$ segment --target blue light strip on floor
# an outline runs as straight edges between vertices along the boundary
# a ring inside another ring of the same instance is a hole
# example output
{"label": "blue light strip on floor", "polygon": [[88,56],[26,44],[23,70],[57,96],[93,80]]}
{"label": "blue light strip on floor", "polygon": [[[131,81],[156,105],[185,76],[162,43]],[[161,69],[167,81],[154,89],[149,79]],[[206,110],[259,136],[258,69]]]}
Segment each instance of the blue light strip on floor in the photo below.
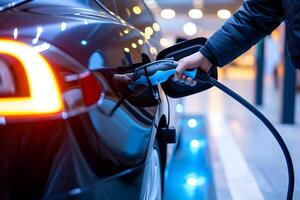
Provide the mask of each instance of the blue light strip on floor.
{"label": "blue light strip on floor", "polygon": [[185,116],[180,119],[180,131],[179,142],[176,151],[167,168],[168,174],[165,184],[164,200],[183,200],[195,199],[199,200],[204,199],[210,199],[208,200],[216,199],[215,196],[213,180],[209,157],[208,145],[204,121],[204,117],[200,116]]}

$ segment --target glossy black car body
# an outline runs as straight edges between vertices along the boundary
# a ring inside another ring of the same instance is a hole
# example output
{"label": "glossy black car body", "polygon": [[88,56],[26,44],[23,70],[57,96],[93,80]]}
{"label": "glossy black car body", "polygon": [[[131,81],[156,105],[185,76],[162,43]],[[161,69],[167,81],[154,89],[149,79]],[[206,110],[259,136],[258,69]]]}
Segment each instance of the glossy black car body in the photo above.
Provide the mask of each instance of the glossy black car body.
{"label": "glossy black car body", "polygon": [[[159,128],[167,126],[168,118],[168,108],[165,95],[160,87],[150,91],[146,91],[138,97],[124,98],[121,87],[114,83],[113,75],[132,71],[137,67],[145,63],[155,60],[156,52],[160,50],[158,44],[159,32],[155,32],[148,41],[142,31],[148,26],[152,26],[154,22],[152,16],[144,13],[149,12],[141,1],[123,1],[65,0],[31,0],[4,7],[0,14],[0,39],[18,41],[37,48],[49,63],[54,71],[59,83],[64,104],[64,111],[58,115],[53,116],[11,117],[0,117],[0,199],[131,199],[146,199],[147,195],[149,163],[153,147],[158,143],[161,148],[162,166],[164,162],[164,145],[156,139],[159,132]],[[102,90],[96,102],[93,89],[100,86]],[[143,14],[137,15],[132,12],[132,6],[139,6]],[[14,75],[15,80],[21,79],[19,75]],[[90,76],[90,80],[85,79]]]}

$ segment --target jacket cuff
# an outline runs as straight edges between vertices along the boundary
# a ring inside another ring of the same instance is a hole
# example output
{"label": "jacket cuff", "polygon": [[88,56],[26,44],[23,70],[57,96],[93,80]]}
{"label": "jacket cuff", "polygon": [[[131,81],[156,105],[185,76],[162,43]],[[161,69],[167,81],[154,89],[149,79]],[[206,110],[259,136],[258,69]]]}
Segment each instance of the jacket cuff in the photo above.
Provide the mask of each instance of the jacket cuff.
{"label": "jacket cuff", "polygon": [[218,62],[215,56],[212,51],[208,46],[207,44],[209,43],[206,43],[206,44],[199,49],[199,50],[210,62],[211,63],[216,66],[221,66],[218,63]]}

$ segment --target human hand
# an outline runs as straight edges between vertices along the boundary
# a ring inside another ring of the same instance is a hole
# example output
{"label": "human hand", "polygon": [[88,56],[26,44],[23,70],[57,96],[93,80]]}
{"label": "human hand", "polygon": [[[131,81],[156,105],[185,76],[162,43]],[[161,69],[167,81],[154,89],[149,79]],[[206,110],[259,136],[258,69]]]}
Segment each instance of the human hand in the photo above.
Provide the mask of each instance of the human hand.
{"label": "human hand", "polygon": [[190,77],[188,77],[182,73],[188,69],[192,69],[199,68],[206,72],[208,72],[210,68],[212,65],[208,59],[199,51],[189,56],[182,58],[179,62],[179,64],[176,69],[176,73],[173,78],[174,81],[179,81],[177,82],[183,83],[187,85],[194,86],[198,83]]}

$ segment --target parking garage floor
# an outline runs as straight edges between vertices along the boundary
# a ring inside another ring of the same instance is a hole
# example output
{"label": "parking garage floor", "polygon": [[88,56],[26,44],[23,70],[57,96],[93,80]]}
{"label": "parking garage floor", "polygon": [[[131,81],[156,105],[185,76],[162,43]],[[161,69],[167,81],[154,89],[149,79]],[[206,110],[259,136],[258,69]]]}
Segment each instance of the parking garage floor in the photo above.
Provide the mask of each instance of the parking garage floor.
{"label": "parking garage floor", "polygon": [[[178,130],[181,135],[181,142],[177,148],[177,152],[171,159],[168,166],[168,171],[165,192],[165,199],[241,199],[245,200],[256,199],[285,199],[287,184],[287,171],[284,158],[278,145],[263,124],[241,106],[214,87],[213,89],[181,100],[172,101],[172,107],[183,113],[174,115],[173,123],[177,124]],[[294,199],[300,199],[300,148],[299,144],[300,140],[300,94],[297,95],[296,125],[283,125],[279,123],[280,115],[280,92],[273,87],[270,77],[265,80],[264,105],[258,108],[267,116],[279,131],[287,144],[293,158],[296,175],[295,194]],[[254,72],[250,71],[231,68],[221,77],[221,81],[252,103],[254,98]]]}

